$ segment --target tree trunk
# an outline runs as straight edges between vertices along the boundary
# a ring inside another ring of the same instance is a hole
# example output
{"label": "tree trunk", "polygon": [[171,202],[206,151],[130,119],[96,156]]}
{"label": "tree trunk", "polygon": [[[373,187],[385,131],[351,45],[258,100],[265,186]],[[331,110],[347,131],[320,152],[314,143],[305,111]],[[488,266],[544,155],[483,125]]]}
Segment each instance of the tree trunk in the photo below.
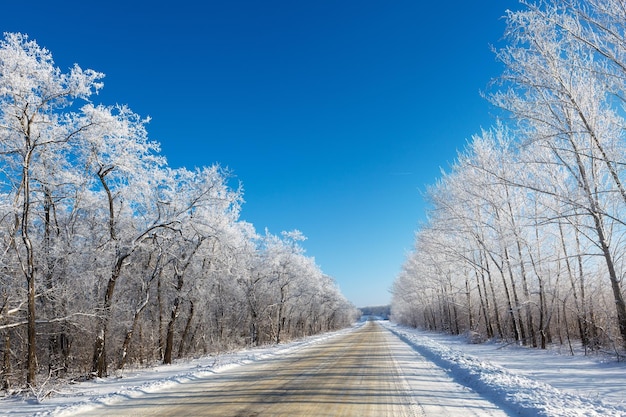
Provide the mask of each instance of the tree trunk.
{"label": "tree trunk", "polygon": [[191,330],[191,325],[194,314],[194,303],[190,299],[190,306],[189,313],[187,319],[181,338],[178,351],[178,358],[182,358],[184,354],[185,345],[185,341],[187,340],[189,333],[190,328]]}
{"label": "tree trunk", "polygon": [[107,331],[114,291],[117,280],[120,276],[124,260],[131,254],[129,253],[122,253],[120,249],[115,227],[114,197],[105,179],[106,175],[114,169],[112,166],[107,168],[101,168],[98,174],[101,183],[107,195],[108,208],[109,212],[109,234],[110,242],[115,246],[115,261],[111,269],[111,274],[109,278],[102,306],[99,327],[94,345],[94,352],[92,360],[92,375],[99,377],[107,376],[106,343]]}
{"label": "tree trunk", "polygon": [[157,282],[157,292],[158,314],[159,314],[158,319],[158,359],[162,361],[164,357],[165,342],[163,337],[164,317],[163,304],[162,300],[161,287],[161,277],[160,273]]}
{"label": "tree trunk", "polygon": [[[515,320],[513,324],[516,325],[515,332],[517,336],[516,340],[521,341],[525,345],[527,342],[526,338],[525,329],[523,323],[519,317],[520,311],[520,305],[519,298],[517,292],[515,279],[512,268],[508,252],[508,251],[505,247],[504,252],[504,257],[508,272],[512,291],[514,304],[512,307],[511,313]],[[503,277],[504,280],[504,274]]]}
{"label": "tree trunk", "polygon": [[174,330],[175,322],[179,314],[180,297],[177,296],[174,302],[174,306],[173,307],[170,315],[170,319],[168,323],[166,336],[165,341],[165,346],[163,362],[165,364],[172,364],[172,355],[174,340]]}
{"label": "tree trunk", "polygon": [[484,270],[479,274],[476,270],[475,274],[477,285],[478,293],[479,291],[480,308],[485,321],[485,329],[488,339],[491,339],[493,336],[493,329],[490,318],[489,313],[489,301],[486,292],[484,276]]}
{"label": "tree trunk", "polygon": [[146,291],[146,297],[144,301],[135,311],[133,316],[133,320],[131,328],[127,331],[125,337],[122,347],[119,367],[120,371],[125,365],[132,338],[139,320],[140,315],[141,313],[147,305],[149,300],[149,287]]}
{"label": "tree trunk", "polygon": [[30,213],[30,174],[29,170],[33,149],[29,144],[29,149],[25,157],[22,175],[23,199],[23,203],[21,221],[21,230],[22,240],[26,250],[25,263],[22,267],[26,280],[27,286],[27,384],[32,385],[36,384],[35,376],[37,367],[36,348],[36,307],[35,300],[36,296],[35,279],[35,272],[33,248],[29,233]]}
{"label": "tree trunk", "polygon": [[108,282],[101,313],[100,322],[100,327],[94,345],[94,352],[92,362],[92,374],[98,377],[103,377],[107,376],[106,343],[106,339],[112,304],[112,301],[117,280],[121,274],[122,267],[124,260],[131,254],[121,254],[117,253],[117,259]]}
{"label": "tree trunk", "polygon": [[11,370],[11,340],[9,331],[7,331],[4,340],[4,350],[2,370],[0,374],[0,390],[9,390],[11,386],[10,378],[12,373]]}
{"label": "tree trunk", "polygon": [[184,275],[186,270],[189,266],[195,254],[205,239],[204,237],[199,237],[187,255],[186,263],[180,269],[175,261],[174,264],[174,270],[176,295],[170,316],[170,320],[167,327],[167,332],[165,342],[165,346],[163,362],[165,364],[172,364],[172,358],[174,339],[174,332],[175,322],[180,312],[180,304],[183,302],[181,292],[184,285]]}
{"label": "tree trunk", "polygon": [[281,341],[281,331],[284,325],[283,320],[284,309],[284,305],[286,301],[286,294],[287,284],[281,285],[280,290],[280,302],[277,315],[277,326],[275,342],[278,345]]}
{"label": "tree trunk", "polygon": [[472,308],[472,303],[470,285],[468,276],[468,272],[466,270],[465,275],[465,285],[466,297],[467,309],[466,307],[467,314],[468,326],[468,330],[474,330],[474,318]]}
{"label": "tree trunk", "polygon": [[183,274],[184,270],[180,270],[175,266],[176,297],[170,315],[170,319],[167,327],[167,331],[165,341],[163,364],[172,364],[172,356],[174,340],[174,329],[176,320],[179,314],[180,305],[182,301],[180,293],[184,284],[184,278]]}

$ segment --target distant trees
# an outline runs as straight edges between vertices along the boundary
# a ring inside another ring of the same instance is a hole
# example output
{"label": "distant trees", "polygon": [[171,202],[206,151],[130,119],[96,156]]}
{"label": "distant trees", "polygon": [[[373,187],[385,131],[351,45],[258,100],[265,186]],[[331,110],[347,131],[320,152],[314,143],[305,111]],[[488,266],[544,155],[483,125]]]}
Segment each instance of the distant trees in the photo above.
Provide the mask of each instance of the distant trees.
{"label": "distant trees", "polygon": [[332,280],[323,274],[299,246],[300,232],[291,232],[281,236],[259,236],[251,225],[239,220],[242,190],[229,187],[229,175],[219,165],[192,170],[169,168],[160,154],[158,144],[147,139],[146,121],[124,106],[95,105],[90,101],[102,86],[100,73],[75,66],[65,73],[55,66],[50,53],[25,35],[8,33],[0,43],[0,388],[36,384],[39,376],[74,374],[106,376],[110,365],[121,369],[128,362],[162,361],[232,347],[274,342],[342,327],[354,320],[354,309],[341,294]]}
{"label": "distant trees", "polygon": [[488,98],[514,117],[508,126],[500,124],[474,138],[448,174],[429,190],[432,206],[429,219],[417,235],[415,248],[394,286],[394,318],[407,323],[455,332],[473,331],[485,338],[503,337],[541,348],[555,339],[566,344],[574,337],[588,348],[597,348],[600,344],[626,347],[626,309],[623,284],[626,194],[624,183],[625,140],[623,111],[626,26],[621,3],[570,0],[565,2],[542,2],[508,14],[507,45],[496,53],[505,68],[499,89]]}
{"label": "distant trees", "polygon": [[389,319],[391,306],[389,305],[385,305],[383,306],[371,306],[363,307],[359,308],[360,311],[363,318],[381,318],[386,320]]}

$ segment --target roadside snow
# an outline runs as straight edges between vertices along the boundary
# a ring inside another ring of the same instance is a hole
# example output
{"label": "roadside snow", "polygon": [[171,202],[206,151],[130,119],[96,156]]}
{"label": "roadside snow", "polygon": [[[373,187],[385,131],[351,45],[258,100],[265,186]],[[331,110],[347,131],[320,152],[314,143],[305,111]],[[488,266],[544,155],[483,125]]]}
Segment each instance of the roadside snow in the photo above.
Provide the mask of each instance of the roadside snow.
{"label": "roadside snow", "polygon": [[620,363],[608,365],[584,356],[557,355],[553,352],[535,350],[491,344],[469,344],[461,338],[437,334],[404,327],[387,322],[380,322],[424,356],[446,370],[458,382],[473,389],[500,406],[524,416],[562,417],[567,416],[626,416],[626,407],[624,403],[624,394],[626,387],[626,364]]}
{"label": "roadside snow", "polygon": [[[499,345],[494,343],[468,344],[464,338],[437,334],[403,327],[387,322],[380,322],[425,357],[444,369],[455,381],[472,389],[514,415],[555,417],[576,416],[626,416],[626,363],[602,362],[592,357],[560,355],[554,352]],[[0,416],[64,417],[79,411],[87,411],[95,405],[111,403],[166,388],[170,386],[220,372],[239,365],[279,356],[352,330],[346,329],[341,331],[280,345],[246,350],[144,369],[130,369],[111,377],[56,387],[53,395],[40,402],[32,398],[14,397],[0,398]]]}

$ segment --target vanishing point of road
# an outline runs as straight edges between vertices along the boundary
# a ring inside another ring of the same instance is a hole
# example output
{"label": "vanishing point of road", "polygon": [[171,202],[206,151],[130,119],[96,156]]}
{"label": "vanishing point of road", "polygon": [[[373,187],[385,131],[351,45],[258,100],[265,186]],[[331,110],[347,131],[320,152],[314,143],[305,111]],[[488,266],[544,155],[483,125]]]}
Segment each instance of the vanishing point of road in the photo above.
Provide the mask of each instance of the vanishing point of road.
{"label": "vanishing point of road", "polygon": [[90,410],[88,416],[199,416],[244,417],[268,416],[279,417],[312,416],[399,417],[443,416],[454,417],[489,416],[493,417],[508,416],[505,412],[473,391],[455,382],[440,368],[417,353],[392,333],[375,322],[369,322],[355,331],[338,335],[327,340],[279,357],[236,367],[211,376],[180,384],[162,391],[149,393]]}

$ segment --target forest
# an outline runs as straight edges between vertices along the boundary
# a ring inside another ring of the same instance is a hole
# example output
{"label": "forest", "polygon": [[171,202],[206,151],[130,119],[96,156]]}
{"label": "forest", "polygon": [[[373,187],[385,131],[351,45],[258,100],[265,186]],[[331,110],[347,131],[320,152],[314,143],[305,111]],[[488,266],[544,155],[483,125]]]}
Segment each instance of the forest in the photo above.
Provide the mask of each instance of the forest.
{"label": "forest", "polygon": [[393,319],[409,325],[470,336],[472,340],[479,341],[495,338],[542,349],[556,342],[573,352],[582,349],[587,353],[602,349],[623,356],[626,345],[626,307],[624,299],[624,279],[626,272],[625,98],[626,94],[626,5],[620,0],[524,1],[522,10],[506,12],[505,45],[493,51],[504,69],[500,78],[494,81],[484,95],[498,111],[499,120],[472,138],[451,166],[426,192],[429,204],[428,216],[416,233],[413,251],[408,255],[393,288]]}
{"label": "forest", "polygon": [[34,390],[50,379],[103,377],[130,364],[138,366],[257,345],[274,343],[344,327],[354,322],[357,312],[341,293],[333,279],[322,272],[312,257],[306,256],[301,242],[306,238],[297,230],[277,234],[257,232],[252,224],[239,219],[244,193],[228,171],[216,165],[193,169],[169,167],[156,142],[149,140],[146,120],[125,106],[93,104],[105,74],[74,65],[65,72],[56,66],[51,53],[24,34],[7,32],[0,43],[0,391]]}

